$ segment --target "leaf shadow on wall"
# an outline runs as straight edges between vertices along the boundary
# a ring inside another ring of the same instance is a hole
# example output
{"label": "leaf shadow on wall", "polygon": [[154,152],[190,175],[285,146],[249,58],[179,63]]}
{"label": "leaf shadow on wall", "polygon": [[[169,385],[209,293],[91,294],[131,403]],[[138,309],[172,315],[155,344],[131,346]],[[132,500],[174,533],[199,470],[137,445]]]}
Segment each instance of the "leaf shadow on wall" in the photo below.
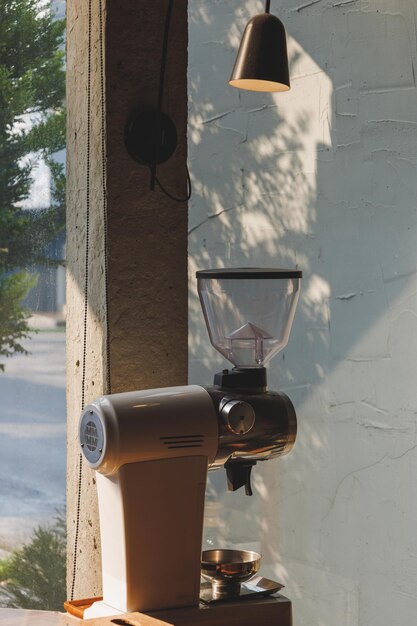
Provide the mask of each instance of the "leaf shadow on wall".
{"label": "leaf shadow on wall", "polygon": [[[190,225],[189,232],[191,288],[190,309],[190,382],[211,384],[213,372],[228,366],[210,345],[196,291],[195,270],[213,267],[297,267],[308,270],[310,262],[304,250],[304,242],[313,232],[316,219],[315,171],[306,175],[304,138],[309,136],[310,122],[307,110],[300,110],[289,122],[281,116],[278,105],[270,95],[232,91],[226,98],[235,100],[228,109],[204,97],[204,81],[193,75],[190,82],[191,100],[189,139],[191,144],[189,152],[194,191],[190,206]],[[277,460],[254,469],[255,497],[246,499],[242,492],[226,493],[224,471],[210,474],[207,495],[205,541],[206,547],[252,547],[261,549],[265,563],[279,563],[281,578],[286,578],[285,568],[276,549],[279,527],[277,495],[279,491]],[[322,297],[327,294],[327,285],[316,279],[316,287],[299,304],[297,316],[314,328],[304,348],[305,358],[320,342],[327,349],[326,319],[323,313]],[[295,356],[288,359],[284,351],[270,363],[268,376],[270,388],[283,390],[301,379]],[[296,323],[289,343],[294,341],[297,331]],[[309,379],[309,384],[320,374],[316,370]],[[309,281],[306,277],[303,287],[304,292],[308,291]],[[292,66],[297,60],[296,53],[290,60]]]}

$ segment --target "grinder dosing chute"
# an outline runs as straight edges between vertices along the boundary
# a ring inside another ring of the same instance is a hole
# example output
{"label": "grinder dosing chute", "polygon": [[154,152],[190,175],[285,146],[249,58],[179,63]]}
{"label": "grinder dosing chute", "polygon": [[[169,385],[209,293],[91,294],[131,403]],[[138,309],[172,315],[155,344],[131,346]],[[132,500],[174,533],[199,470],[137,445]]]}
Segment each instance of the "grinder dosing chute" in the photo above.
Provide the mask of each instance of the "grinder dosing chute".
{"label": "grinder dosing chute", "polygon": [[199,295],[211,343],[218,351],[238,369],[263,368],[270,359],[287,345],[298,301],[302,272],[297,270],[275,269],[241,268],[235,269],[204,270],[197,273]]}

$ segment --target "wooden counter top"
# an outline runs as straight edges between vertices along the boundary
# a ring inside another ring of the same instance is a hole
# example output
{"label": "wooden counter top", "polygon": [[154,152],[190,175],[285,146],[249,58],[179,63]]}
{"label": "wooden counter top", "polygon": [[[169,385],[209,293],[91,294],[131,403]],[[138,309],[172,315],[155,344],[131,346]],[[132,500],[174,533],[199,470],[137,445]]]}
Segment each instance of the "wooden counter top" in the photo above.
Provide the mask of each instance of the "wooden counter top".
{"label": "wooden counter top", "polygon": [[[40,611],[16,609],[4,609],[0,608],[0,626],[80,626],[81,624],[88,623],[92,626],[104,626],[113,625],[112,620],[116,618],[101,618],[90,620],[86,622],[65,613],[46,611]],[[170,625],[157,619],[141,614],[130,614],[128,622],[129,626],[161,626]]]}

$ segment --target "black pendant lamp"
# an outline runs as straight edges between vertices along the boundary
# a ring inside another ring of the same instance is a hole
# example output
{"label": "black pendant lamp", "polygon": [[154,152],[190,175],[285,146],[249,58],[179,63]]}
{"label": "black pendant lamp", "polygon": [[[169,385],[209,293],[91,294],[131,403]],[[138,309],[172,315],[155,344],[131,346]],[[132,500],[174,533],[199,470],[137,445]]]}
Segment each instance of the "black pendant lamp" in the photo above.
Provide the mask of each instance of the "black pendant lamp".
{"label": "black pendant lamp", "polygon": [[238,53],[229,84],[234,87],[247,90],[263,92],[280,92],[290,90],[290,85],[285,28],[282,23],[277,17],[270,14],[270,0],[266,0],[265,13],[254,16],[247,24],[241,41]]}

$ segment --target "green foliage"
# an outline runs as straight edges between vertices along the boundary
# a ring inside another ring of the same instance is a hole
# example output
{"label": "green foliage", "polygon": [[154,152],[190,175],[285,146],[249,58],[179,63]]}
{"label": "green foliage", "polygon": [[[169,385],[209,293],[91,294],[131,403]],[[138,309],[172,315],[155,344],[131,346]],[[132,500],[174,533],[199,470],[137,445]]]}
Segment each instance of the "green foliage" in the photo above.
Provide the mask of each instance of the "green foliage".
{"label": "green foliage", "polygon": [[58,519],[52,528],[39,528],[35,531],[31,542],[14,552],[10,558],[0,562],[0,581],[4,581],[1,586],[0,606],[43,610],[62,610],[66,595],[65,577],[66,573],[66,555],[65,528],[61,518]]}
{"label": "green foliage", "polygon": [[0,561],[0,583],[8,578],[8,568],[9,560],[7,559],[3,559],[1,560]]}
{"label": "green foliage", "polygon": [[[17,270],[24,270],[33,265],[49,263],[47,246],[65,226],[65,180],[62,166],[53,160],[53,154],[65,147],[65,75],[63,45],[65,24],[63,20],[55,20],[49,2],[36,0],[0,0],[0,355],[9,356],[15,352],[24,352],[19,340],[26,336],[25,312],[18,306],[17,291],[22,298],[32,285],[29,278],[20,272],[19,278],[11,279],[9,275]],[[50,165],[52,184],[52,206],[28,210],[22,209],[22,203],[29,197],[33,173],[41,157]],[[14,326],[10,317],[10,311],[15,315]],[[12,299],[10,306],[5,300]],[[6,318],[8,325],[3,327]]]}
{"label": "green foliage", "polygon": [[[0,355],[8,357],[16,353],[26,353],[19,340],[28,337],[28,329],[26,321],[26,311],[22,309],[20,304],[22,299],[31,287],[32,288],[36,283],[36,278],[24,272],[3,276],[0,275]],[[4,364],[0,363],[0,371],[4,370]]]}

